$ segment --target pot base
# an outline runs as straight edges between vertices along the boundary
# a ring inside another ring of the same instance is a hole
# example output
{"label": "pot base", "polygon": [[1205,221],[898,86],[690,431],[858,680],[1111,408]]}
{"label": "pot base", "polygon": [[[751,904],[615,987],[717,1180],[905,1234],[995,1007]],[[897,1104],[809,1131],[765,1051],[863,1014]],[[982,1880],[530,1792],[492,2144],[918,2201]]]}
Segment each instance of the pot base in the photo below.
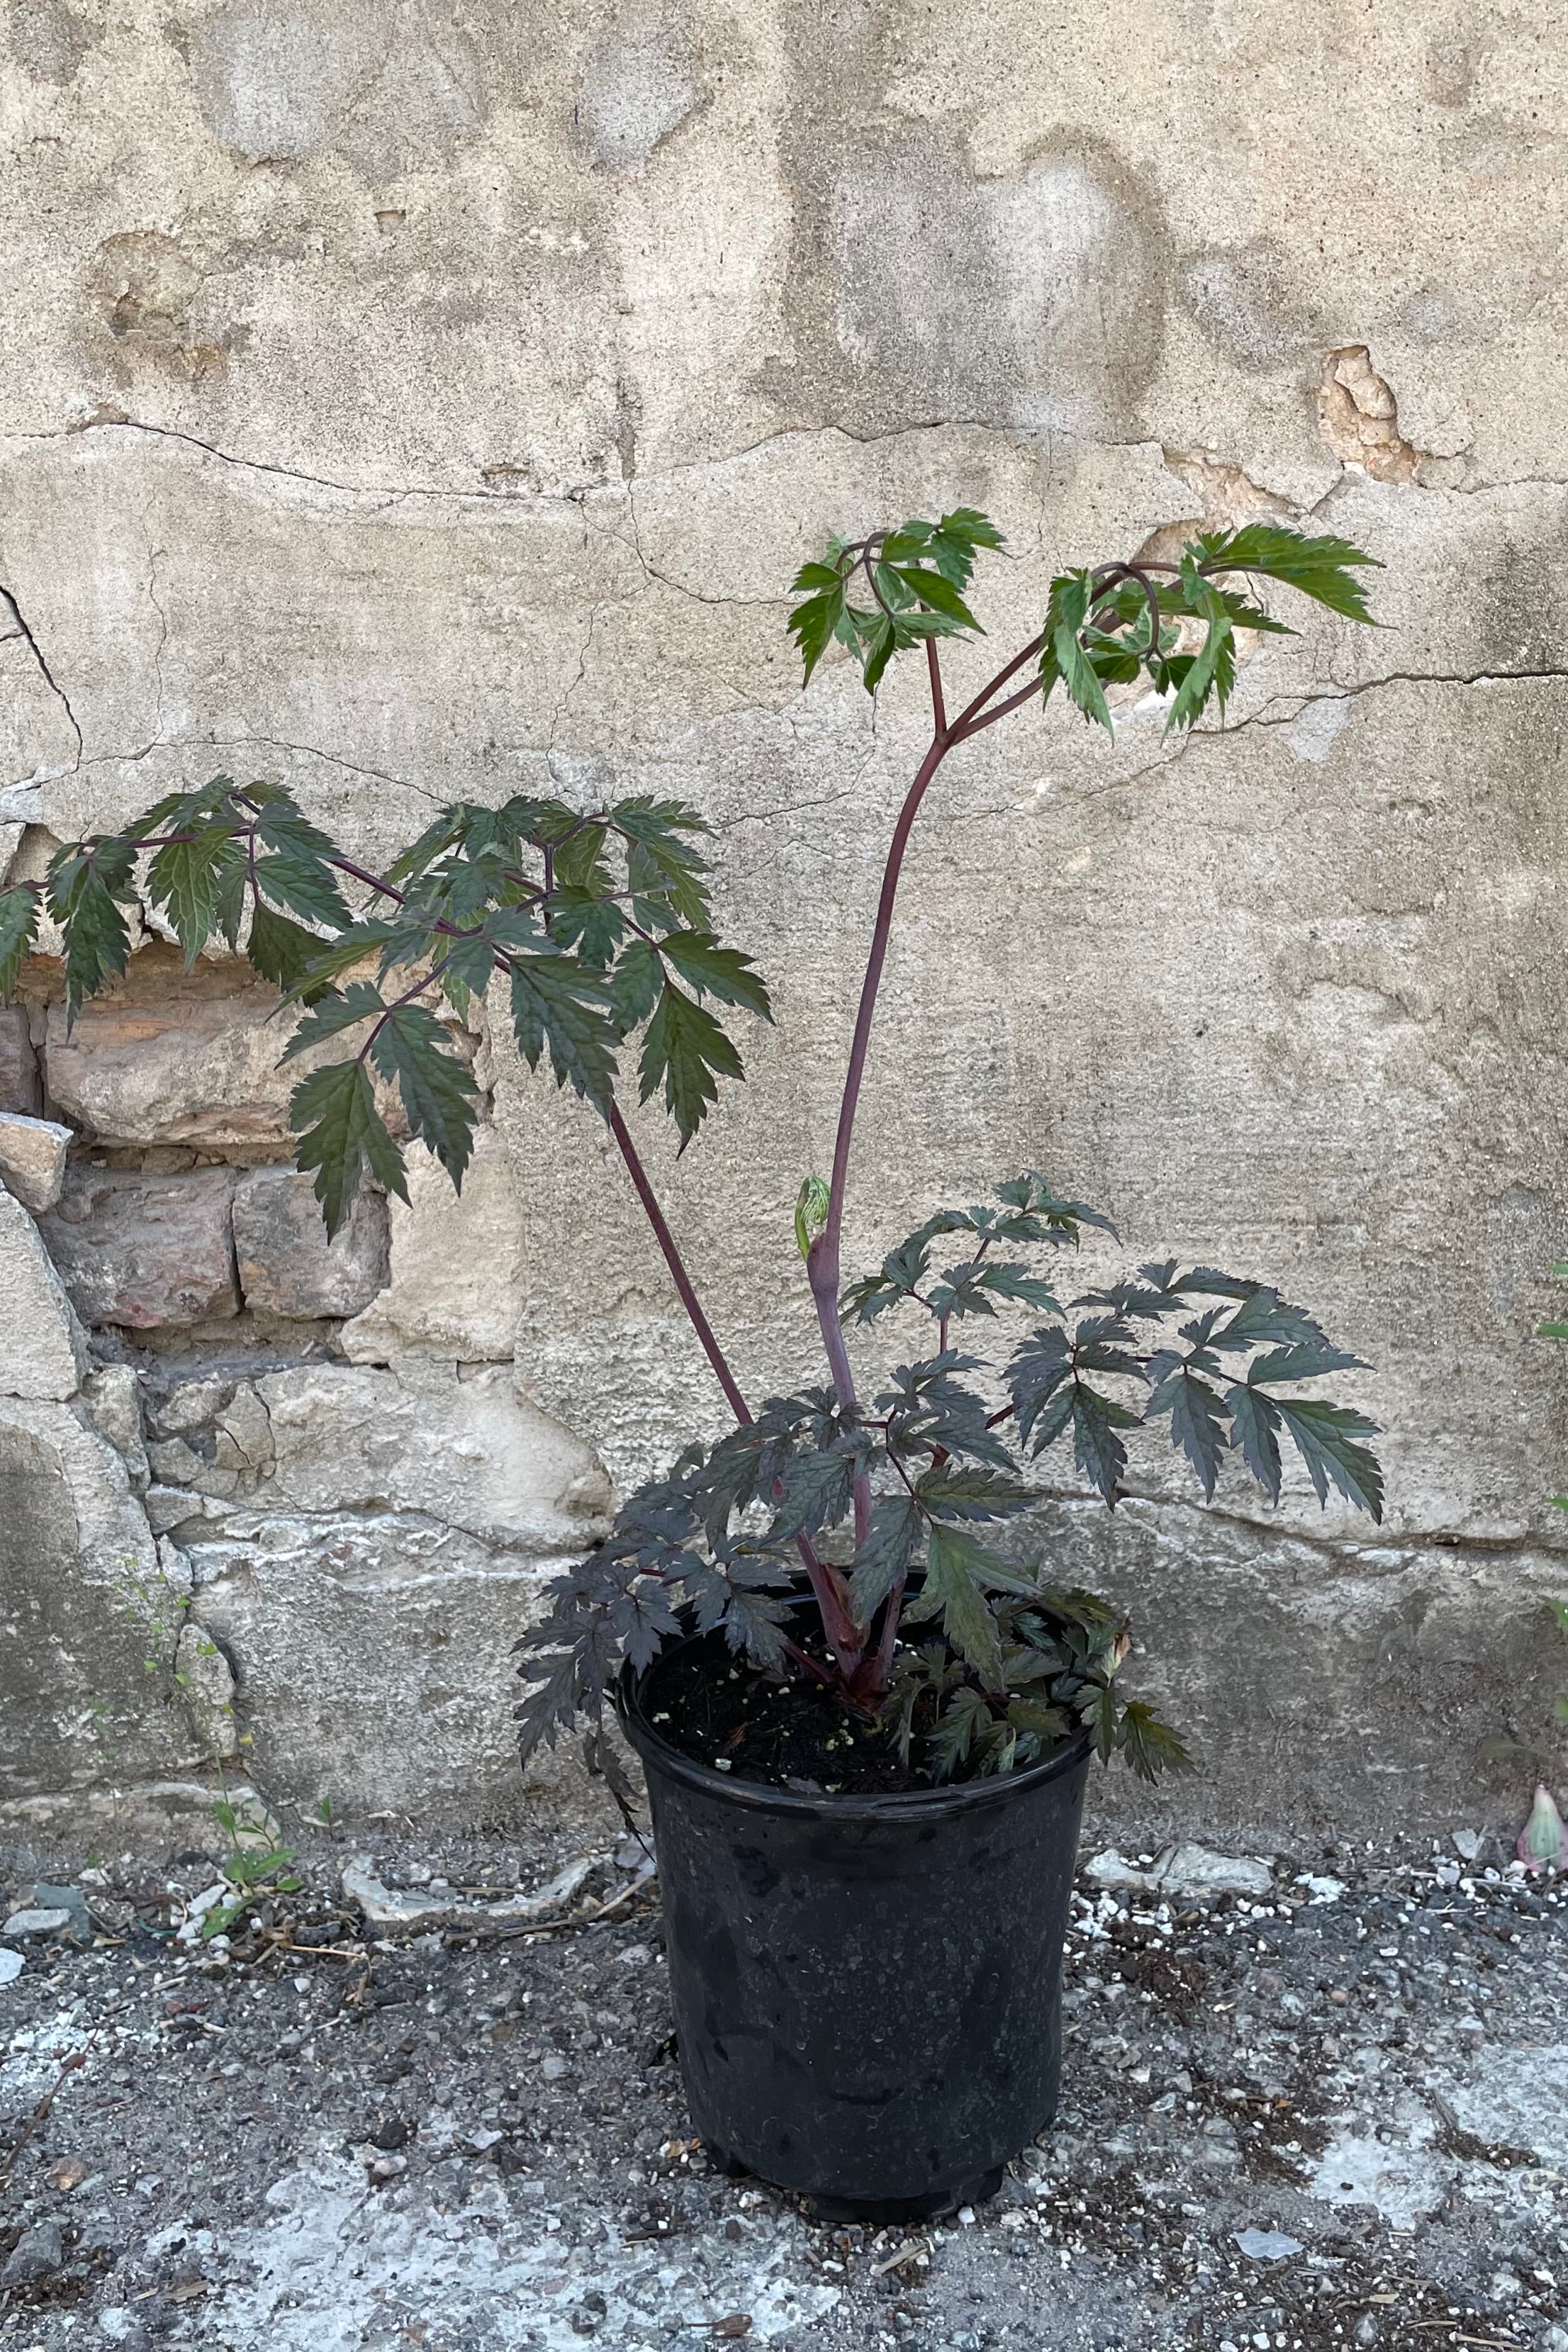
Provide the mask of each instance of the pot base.
{"label": "pot base", "polygon": [[[1005,2165],[998,2165],[969,2180],[922,2198],[897,2200],[859,2200],[800,2192],[801,2200],[808,2215],[817,2222],[878,2228],[939,2220],[965,2206],[981,2207],[998,2193],[1005,2174]],[[707,2140],[703,2147],[715,2170],[731,2179],[762,2179],[752,2168]]]}

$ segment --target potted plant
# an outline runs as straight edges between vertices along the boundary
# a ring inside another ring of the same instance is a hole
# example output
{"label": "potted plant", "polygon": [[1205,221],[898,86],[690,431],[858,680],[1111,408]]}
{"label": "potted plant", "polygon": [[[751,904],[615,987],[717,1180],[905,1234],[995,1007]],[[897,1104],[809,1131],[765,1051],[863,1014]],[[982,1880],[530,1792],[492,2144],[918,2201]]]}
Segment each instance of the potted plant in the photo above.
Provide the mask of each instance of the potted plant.
{"label": "potted plant", "polygon": [[[1256,584],[1277,582],[1356,622],[1368,619],[1354,546],[1262,522],[1193,538],[1177,564],[1117,562],[1058,576],[1040,628],[967,699],[950,698],[942,647],[980,634],[967,600],[977,560],[1002,541],[984,516],[966,508],[829,548],[797,575],[790,623],[809,677],[831,646],[844,649],[872,693],[895,656],[925,664],[931,736],[892,831],[827,1177],[802,1184],[795,1229],[818,1318],[827,1381],[751,1404],[702,1309],[617,1102],[620,1057],[637,1037],[641,1098],[660,1095],[685,1148],[742,1061],[720,1015],[770,1015],[752,961],[714,934],[698,812],[641,795],[586,810],[532,797],[447,809],[384,874],[350,862],[280,789],[225,779],[166,797],[129,828],[62,846],[45,881],[0,894],[0,989],[14,985],[44,903],[62,930],[68,1009],[124,970],[135,902],[161,908],[192,960],[216,932],[303,1010],[288,1055],[345,1045],[300,1079],[290,1115],[331,1229],[366,1179],[402,1193],[403,1155],[383,1113],[386,1089],[458,1185],[472,1146],[477,1089],[440,1012],[504,986],[519,1049],[605,1118],[737,1426],[627,1500],[610,1537],[552,1588],[546,1614],[523,1637],[522,1752],[581,1725],[601,1766],[622,1780],[602,1727],[611,1700],[644,1764],[658,1841],[680,2052],[695,2124],[713,2153],[838,2210],[883,2219],[932,2212],[984,2193],[1055,2110],[1059,2053],[1058,1970],[1083,1787],[1091,1753],[1150,1777],[1187,1761],[1176,1735],[1119,1684],[1128,1630],[1113,1604],[1062,1586],[1017,1540],[1036,1458],[1070,1441],[1079,1472],[1114,1507],[1133,1427],[1163,1427],[1208,1499],[1232,1461],[1278,1500],[1287,1440],[1317,1490],[1381,1516],[1373,1424],[1310,1385],[1358,1362],[1268,1284],[1152,1261],[1070,1299],[1057,1273],[1087,1227],[1111,1235],[1108,1219],[1028,1171],[980,1204],[937,1210],[873,1272],[845,1287],[840,1262],[856,1121],[903,858],[924,794],[942,762],[976,735],[1060,691],[1109,730],[1111,696],[1153,691],[1176,730],[1226,704],[1242,632],[1281,632]],[[868,1396],[859,1394],[844,1328],[903,1318],[908,1355]],[[972,1344],[1005,1312],[1024,1326],[990,1362]]]}

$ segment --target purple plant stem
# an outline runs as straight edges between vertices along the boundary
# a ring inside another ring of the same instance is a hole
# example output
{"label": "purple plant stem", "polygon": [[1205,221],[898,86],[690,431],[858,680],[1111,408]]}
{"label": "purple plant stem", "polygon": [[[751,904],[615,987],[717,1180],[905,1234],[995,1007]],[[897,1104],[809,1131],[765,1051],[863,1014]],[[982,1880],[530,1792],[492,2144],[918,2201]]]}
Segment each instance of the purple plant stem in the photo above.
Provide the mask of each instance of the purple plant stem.
{"label": "purple plant stem", "polygon": [[[610,1129],[660,1248],[685,1311],[740,1425],[749,1425],[753,1418],[704,1312],[622,1114],[612,1097],[607,1116]],[[812,1544],[801,1538],[798,1548],[823,1618],[825,1632],[842,1672],[848,1676],[859,1664],[864,1648],[848,1605],[847,1589],[838,1570],[818,1558]]]}
{"label": "purple plant stem", "polygon": [[607,1115],[610,1129],[664,1256],[683,1307],[739,1424],[749,1425],[753,1418],[703,1310],[618,1107],[612,1098]]}
{"label": "purple plant stem", "polygon": [[[932,740],[905,796],[889,846],[841,1100],[826,1223],[810,1251],[808,1273],[825,1351],[841,1404],[852,1408],[857,1399],[838,1311],[841,1274],[841,1230],[854,1129],[904,856],[923,799],[950,748],[987,722],[979,717],[992,698],[1041,647],[1037,637],[1001,669],[952,722],[947,718],[935,640],[926,640],[932,716]],[[876,1688],[884,1687],[896,1636],[902,1595],[902,1581],[885,1603],[882,1629],[875,1657]],[[870,1523],[871,1503],[868,1476],[856,1483],[855,1516],[858,1548],[864,1540]],[[1005,709],[1024,701],[1037,688],[1033,685],[1012,698]]]}

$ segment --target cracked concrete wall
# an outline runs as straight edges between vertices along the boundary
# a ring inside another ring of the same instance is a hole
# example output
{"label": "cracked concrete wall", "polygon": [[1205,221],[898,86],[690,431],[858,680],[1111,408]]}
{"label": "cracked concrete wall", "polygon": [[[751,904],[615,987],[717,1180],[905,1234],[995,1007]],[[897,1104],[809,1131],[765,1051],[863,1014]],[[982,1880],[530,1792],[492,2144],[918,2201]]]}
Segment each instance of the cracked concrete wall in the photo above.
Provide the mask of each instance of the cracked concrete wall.
{"label": "cracked concrete wall", "polygon": [[[1137,1508],[1092,1525],[1067,1490],[1041,1503],[1046,1539],[1136,1607],[1150,1681],[1197,1733],[1205,1775],[1174,1801],[1212,1824],[1439,1820],[1483,1801],[1487,1737],[1542,1738],[1553,1679],[1543,1596],[1568,1584],[1551,1508],[1565,1440],[1560,1362],[1533,1335],[1562,1242],[1564,663],[1563,153],[1568,65],[1554,9],[1436,0],[1377,19],[1347,0],[1113,3],[1048,26],[1020,0],[822,7],[794,0],[365,8],[316,0],[13,0],[3,86],[8,331],[0,350],[0,857],[28,873],[58,838],[220,770],[284,778],[358,856],[384,853],[446,796],[651,788],[691,796],[713,822],[725,918],[761,957],[780,1007],[710,1134],[678,1164],[650,1125],[647,1154],[743,1381],[762,1390],[814,1372],[812,1325],[789,1227],[799,1176],[823,1164],[890,813],[922,745],[917,681],[891,679],[874,710],[841,666],[800,695],[778,591],[824,535],[964,499],[994,512],[1015,551],[984,592],[994,636],[1026,635],[1051,570],[1253,509],[1344,530],[1381,558],[1377,635],[1320,620],[1248,658],[1227,726],[1173,745],[1136,709],[1107,747],[1058,711],[986,734],[947,771],[917,835],[869,1076],[847,1248],[867,1264],[931,1206],[1033,1162],[1114,1213],[1135,1255],[1188,1251],[1289,1286],[1377,1367],[1363,1393],[1387,1430],[1391,1515],[1384,1535],[1291,1496],[1276,1517],[1228,1485],[1205,1514],[1153,1455],[1137,1462]],[[136,1275],[168,1321],[98,1326],[90,1344],[132,1374],[149,1454],[112,1505],[180,1555],[193,1612],[229,1658],[247,1752],[286,1798],[510,1819],[530,1802],[506,1762],[507,1642],[542,1573],[623,1485],[721,1411],[596,1129],[476,1036],[494,1126],[471,1212],[418,1187],[370,1298],[294,1255],[281,1213],[235,1246],[235,1192],[284,1152],[238,989],[183,1055],[152,943],[94,1050],[65,1045],[41,960],[6,1108],[78,1132],[54,1234],[142,1183],[174,1184],[214,1313],[179,1307],[168,1254]],[[88,1411],[46,1389],[27,1405],[18,1471],[57,1533],[6,1569],[21,1607],[89,1555],[34,1421]],[[133,1771],[168,1780],[201,1752],[176,1682],[160,1729],[145,1709]],[[462,1475],[388,1477],[368,1452],[378,1429],[470,1448]],[[108,1769],[54,1708],[50,1788],[86,1796]],[[477,1231],[499,1274],[481,1297],[460,1269]]]}

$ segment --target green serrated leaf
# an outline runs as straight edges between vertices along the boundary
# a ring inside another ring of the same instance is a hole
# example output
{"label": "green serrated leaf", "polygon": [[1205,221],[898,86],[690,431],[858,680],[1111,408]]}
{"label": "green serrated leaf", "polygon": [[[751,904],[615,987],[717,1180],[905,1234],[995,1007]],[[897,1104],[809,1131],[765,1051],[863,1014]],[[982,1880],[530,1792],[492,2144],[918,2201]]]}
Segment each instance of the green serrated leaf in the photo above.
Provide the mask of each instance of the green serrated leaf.
{"label": "green serrated leaf", "polygon": [[380,990],[369,982],[358,981],[342,990],[328,990],[302,1018],[280,1057],[285,1063],[366,1019],[378,1017],[387,1010]]}
{"label": "green serrated leaf", "polygon": [[846,583],[835,575],[834,584],[828,585],[818,577],[828,569],[824,565],[807,565],[795,578],[795,593],[805,584],[812,590],[792,611],[786,624],[803,660],[803,687],[807,684],[828,648],[839,636],[845,615]]}
{"label": "green serrated leaf", "polygon": [[430,1009],[416,1001],[391,1008],[375,1031],[369,1049],[371,1060],[384,1077],[396,1084],[412,1135],[434,1152],[458,1191],[472,1151],[478,1087],[467,1065],[453,1052],[447,1034]]}
{"label": "green serrated leaf", "polygon": [[941,572],[922,565],[894,566],[895,576],[904,588],[918,598],[929,608],[945,615],[964,629],[984,634],[956,585]]}
{"label": "green serrated leaf", "polygon": [[1121,1430],[1139,1425],[1140,1416],[1100,1394],[1081,1381],[1075,1381],[1069,1393],[1077,1465],[1110,1506],[1113,1507],[1121,1490],[1121,1480],[1126,1465],[1126,1451],[1119,1433]]}
{"label": "green serrated leaf", "polygon": [[1147,1415],[1170,1413],[1172,1445],[1186,1456],[1199,1480],[1206,1501],[1213,1498],[1222,1457],[1228,1443],[1225,1404],[1215,1389],[1184,1365],[1179,1365],[1159,1380],[1150,1398]]}
{"label": "green serrated leaf", "polygon": [[466,1014],[472,997],[482,997],[494,972],[495,949],[489,939],[480,932],[449,944],[439,972],[440,987],[460,1014]]}
{"label": "green serrated leaf", "polygon": [[291,849],[257,859],[255,872],[258,886],[275,904],[309,921],[331,926],[334,929],[349,924],[353,919],[340,891],[332,870],[321,859],[309,858]]}
{"label": "green serrated leaf", "polygon": [[987,1688],[1000,1692],[1005,1683],[996,1622],[979,1582],[990,1557],[973,1538],[956,1528],[937,1524],[931,1528],[924,1580],[918,1601],[905,1608],[906,1621],[916,1623],[940,1614],[949,1641],[975,1670]]}
{"label": "green serrated leaf", "polygon": [[1114,729],[1101,683],[1080,641],[1093,599],[1093,578],[1087,569],[1058,575],[1051,583],[1040,667],[1044,692],[1047,696],[1058,677],[1071,699],[1089,719],[1100,725],[1113,737]]}
{"label": "green serrated leaf", "polygon": [[570,888],[591,889],[599,896],[602,888],[610,887],[611,877],[601,861],[608,830],[604,823],[584,823],[555,848],[553,855],[555,880]]}
{"label": "green serrated leaf", "polygon": [[1352,620],[1372,624],[1364,585],[1354,576],[1357,569],[1383,567],[1349,541],[1331,534],[1305,535],[1278,523],[1254,520],[1233,531],[1202,534],[1194,544],[1208,572],[1244,571],[1279,581]]}
{"label": "green serrated leaf", "polygon": [[1166,719],[1165,733],[1179,732],[1194,724],[1213,696],[1222,715],[1234,680],[1233,625],[1219,592],[1194,578],[1189,600],[1190,609],[1206,623],[1204,642],[1184,669]]}
{"label": "green serrated leaf", "polygon": [[678,847],[686,857],[695,857],[696,853],[688,848],[681,836],[708,835],[712,829],[693,804],[677,800],[657,800],[649,794],[636,794],[615,804],[608,813],[610,824],[626,837],[648,847]]}
{"label": "green serrated leaf", "polygon": [[600,971],[611,963],[626,935],[625,920],[619,907],[611,899],[591,894],[586,889],[559,889],[551,897],[548,921],[550,937],[561,950],[577,950],[584,965]]}
{"label": "green serrated leaf", "polygon": [[1117,1730],[1117,1746],[1124,1760],[1139,1778],[1150,1782],[1156,1781],[1163,1771],[1183,1771],[1194,1769],[1194,1760],[1176,1733],[1160,1719],[1144,1702],[1133,1700],[1124,1706]]}
{"label": "green serrated leaf", "polygon": [[384,947],[395,934],[395,926],[385,920],[363,922],[354,925],[331,944],[318,940],[308,969],[289,987],[284,996],[285,1005],[297,1001],[314,1003],[344,974]]}
{"label": "green serrated leaf", "polygon": [[994,1720],[985,1695],[964,1685],[955,1691],[942,1706],[936,1727],[927,1743],[927,1755],[933,1780],[940,1782],[950,1778],[967,1759],[983,1727]]}
{"label": "green serrated leaf", "polygon": [[1115,1750],[1119,1710],[1116,1694],[1112,1685],[1107,1681],[1091,1684],[1079,1701],[1080,1717],[1091,1732],[1096,1751],[1102,1763],[1109,1762]]}
{"label": "green serrated leaf", "polygon": [[134,848],[128,842],[110,837],[62,847],[50,861],[46,888],[48,910],[64,930],[68,1027],[73,1024],[80,1004],[109,980],[123,974],[129,954],[131,935],[120,903],[133,898]]}
{"label": "green serrated leaf", "polygon": [[32,950],[37,935],[40,905],[38,893],[30,887],[17,887],[0,891],[0,1001],[8,1002],[16,985],[23,965]]}
{"label": "green serrated leaf", "polygon": [[935,1518],[961,1520],[1005,1518],[1026,1507],[1032,1499],[1027,1489],[1008,1475],[950,1460],[928,1469],[917,1482],[916,1492],[920,1504]]}
{"label": "green serrated leaf", "polygon": [[246,951],[250,963],[264,977],[284,991],[293,990],[324,944],[317,935],[262,903],[253,908]]}
{"label": "green serrated leaf", "polygon": [[710,932],[674,931],[659,940],[659,951],[683,981],[700,995],[707,993],[726,1003],[740,1006],[771,1022],[771,1007],[767,988],[747,954],[721,945]]}
{"label": "green serrated leaf", "polygon": [[151,904],[165,911],[180,942],[188,971],[217,926],[219,892],[226,875],[243,878],[247,860],[232,824],[208,822],[157,850],[149,866],[144,890]]}
{"label": "green serrated leaf", "polygon": [[370,1077],[363,1063],[356,1060],[330,1066],[310,1074],[294,1088],[289,1106],[289,1121],[300,1139],[296,1157],[301,1170],[316,1171],[314,1192],[323,1209],[329,1238],[343,1225],[363,1177],[369,1174],[399,1198],[407,1199],[402,1156],[376,1109]]}
{"label": "green serrated leaf", "polygon": [[868,1625],[874,1613],[909,1568],[922,1524],[919,1507],[908,1495],[900,1495],[877,1501],[867,1539],[857,1549],[849,1590],[849,1603],[858,1625]]}
{"label": "green serrated leaf", "polygon": [[1382,1472],[1378,1460],[1363,1441],[1377,1433],[1375,1425],[1359,1412],[1324,1402],[1275,1398],[1271,1402],[1301,1454],[1321,1506],[1326,1504],[1329,1486],[1333,1486],[1349,1501],[1381,1524],[1384,1496]]}
{"label": "green serrated leaf", "polygon": [[1226,1402],[1232,1415],[1233,1443],[1240,1450],[1247,1470],[1276,1505],[1280,1497],[1282,1469],[1278,1436],[1280,1417],[1269,1398],[1249,1386],[1237,1385],[1227,1390]]}
{"label": "green serrated leaf", "polygon": [[629,1033],[644,1021],[656,1006],[664,983],[664,970],[658,952],[646,941],[635,938],[628,943],[616,964],[611,982],[611,993],[616,1013],[623,1034]]}
{"label": "green serrated leaf", "polygon": [[616,1074],[615,1049],[619,1038],[605,985],[565,957],[520,955],[513,960],[510,982],[511,1013],[519,1048],[533,1069],[547,1045],[555,1079],[607,1114]]}
{"label": "green serrated leaf", "polygon": [[784,1466],[771,1540],[790,1540],[837,1524],[848,1510],[854,1476],[864,1450],[841,1439],[826,1447],[812,1449],[795,1454]]}
{"label": "green serrated leaf", "polygon": [[744,1069],[738,1051],[708,1011],[667,981],[645,1035],[640,1062],[640,1098],[646,1102],[663,1082],[666,1107],[676,1124],[683,1152],[716,1099],[718,1077],[742,1078]]}
{"label": "green serrated leaf", "polygon": [[981,510],[961,506],[942,517],[929,542],[930,556],[942,572],[960,589],[966,587],[973,572],[975,554],[981,550],[998,551],[1005,546],[1004,535]]}

